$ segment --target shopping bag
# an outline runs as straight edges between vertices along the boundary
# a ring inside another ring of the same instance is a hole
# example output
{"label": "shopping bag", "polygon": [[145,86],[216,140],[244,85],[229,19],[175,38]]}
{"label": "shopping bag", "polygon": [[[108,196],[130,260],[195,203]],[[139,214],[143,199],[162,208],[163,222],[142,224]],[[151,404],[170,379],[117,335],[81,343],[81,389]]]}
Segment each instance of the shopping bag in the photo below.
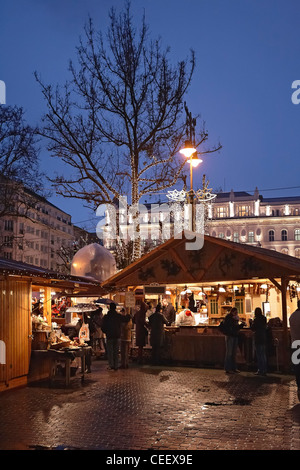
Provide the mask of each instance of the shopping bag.
{"label": "shopping bag", "polygon": [[87,323],[83,323],[80,329],[79,334],[79,341],[82,342],[88,342],[90,340],[89,325]]}

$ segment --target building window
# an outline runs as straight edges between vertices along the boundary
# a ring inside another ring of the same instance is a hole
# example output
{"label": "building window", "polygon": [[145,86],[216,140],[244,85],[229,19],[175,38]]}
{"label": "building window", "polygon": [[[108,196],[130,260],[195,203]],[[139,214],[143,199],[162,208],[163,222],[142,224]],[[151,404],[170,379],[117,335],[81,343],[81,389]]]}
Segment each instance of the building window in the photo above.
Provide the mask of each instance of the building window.
{"label": "building window", "polygon": [[252,231],[251,230],[248,234],[248,242],[250,243],[254,243],[255,239],[254,241],[254,232]]}
{"label": "building window", "polygon": [[238,207],[238,216],[241,217],[248,217],[250,214],[250,206],[246,205],[243,205]]}
{"label": "building window", "polygon": [[295,256],[296,258],[300,258],[300,248],[296,248],[295,251]]}
{"label": "building window", "polygon": [[218,236],[220,237],[218,238],[224,239],[225,237],[223,232],[220,232]]}
{"label": "building window", "polygon": [[281,231],[281,240],[283,241],[287,241],[288,237],[287,239],[287,229],[286,231],[285,229]]}
{"label": "building window", "polygon": [[296,241],[300,241],[300,229],[296,229],[295,232],[295,239]]}
{"label": "building window", "polygon": [[281,215],[281,213],[279,209],[273,209],[272,212],[272,216],[277,216],[277,217]]}
{"label": "building window", "polygon": [[11,236],[4,236],[4,246],[12,248],[13,246],[13,237]]}
{"label": "building window", "polygon": [[228,215],[227,207],[217,207],[216,210],[216,217],[219,218],[226,218]]}
{"label": "building window", "polygon": [[5,220],[5,223],[4,230],[9,231],[13,231],[13,221],[11,220]]}
{"label": "building window", "polygon": [[218,300],[215,298],[211,299],[210,300],[210,311],[211,315],[218,315]]}
{"label": "building window", "polygon": [[244,304],[243,299],[239,299],[239,298],[235,300],[235,309],[236,307],[239,315],[245,314],[244,313]]}
{"label": "building window", "polygon": [[233,235],[233,241],[237,243],[239,242],[239,233],[238,232],[234,232]]}
{"label": "building window", "polygon": [[269,230],[269,241],[272,242],[275,240],[275,234],[274,230]]}

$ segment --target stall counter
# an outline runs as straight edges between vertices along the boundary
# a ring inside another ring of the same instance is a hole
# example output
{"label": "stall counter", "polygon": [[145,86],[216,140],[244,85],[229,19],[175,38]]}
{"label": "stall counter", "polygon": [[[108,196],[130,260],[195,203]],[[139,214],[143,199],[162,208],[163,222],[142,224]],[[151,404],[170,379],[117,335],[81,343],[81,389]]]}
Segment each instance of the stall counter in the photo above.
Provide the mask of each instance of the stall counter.
{"label": "stall counter", "polygon": [[[166,349],[166,359],[174,363],[223,368],[225,353],[225,335],[215,326],[210,326],[199,325],[197,326],[175,326],[165,327]],[[254,334],[250,328],[246,327],[240,330],[239,346],[237,353],[237,363],[241,369],[250,369],[255,367],[256,363],[254,343]],[[283,328],[270,328],[267,338],[267,354],[269,367],[273,369],[277,369],[283,365]]]}

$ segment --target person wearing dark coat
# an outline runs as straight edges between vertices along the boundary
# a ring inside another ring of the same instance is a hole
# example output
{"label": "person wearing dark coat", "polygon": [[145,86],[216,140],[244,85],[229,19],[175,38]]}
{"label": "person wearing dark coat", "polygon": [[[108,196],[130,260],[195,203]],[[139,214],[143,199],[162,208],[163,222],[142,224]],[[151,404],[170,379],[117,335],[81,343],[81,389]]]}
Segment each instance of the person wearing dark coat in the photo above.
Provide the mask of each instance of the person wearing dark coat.
{"label": "person wearing dark coat", "polygon": [[123,316],[116,311],[116,304],[111,303],[107,314],[103,317],[101,330],[106,334],[107,349],[108,361],[110,370],[118,370],[118,362],[119,346],[121,334],[121,328],[122,322],[130,322],[130,315]]}
{"label": "person wearing dark coat", "polygon": [[224,367],[226,373],[237,373],[239,372],[236,365],[236,356],[240,329],[243,328],[244,324],[239,322],[239,318],[238,313],[236,308],[234,306],[226,316],[224,320],[224,329],[226,350]]}
{"label": "person wearing dark coat", "polygon": [[176,314],[175,309],[171,302],[168,302],[168,300],[164,298],[162,302],[163,306],[162,312],[165,317],[170,325],[175,322]]}
{"label": "person wearing dark coat", "polygon": [[148,309],[148,307],[146,303],[142,302],[142,303],[139,310],[134,314],[133,318],[133,322],[135,325],[135,339],[136,345],[138,348],[138,363],[142,363],[143,359],[143,349],[146,344],[147,337],[148,331],[146,325],[146,313]]}
{"label": "person wearing dark coat", "polygon": [[164,343],[164,339],[165,335],[164,332],[164,325],[168,324],[168,321],[162,313],[162,307],[158,304],[155,312],[149,317],[150,339],[150,344],[152,347],[152,360],[153,364],[159,364],[161,359],[161,349]]}
{"label": "person wearing dark coat", "polygon": [[251,330],[254,331],[254,339],[258,370],[257,369],[256,375],[266,375],[267,371],[266,345],[267,339],[267,325],[266,318],[263,314],[261,308],[257,307],[254,314],[254,319],[251,325]]}

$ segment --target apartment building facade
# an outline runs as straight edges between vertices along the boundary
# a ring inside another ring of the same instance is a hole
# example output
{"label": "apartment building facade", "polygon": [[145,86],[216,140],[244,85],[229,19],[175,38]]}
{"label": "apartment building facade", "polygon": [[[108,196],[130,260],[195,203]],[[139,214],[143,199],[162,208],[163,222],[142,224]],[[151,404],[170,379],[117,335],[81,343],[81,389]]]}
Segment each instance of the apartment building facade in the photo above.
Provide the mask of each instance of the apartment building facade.
{"label": "apartment building facade", "polygon": [[212,204],[208,207],[208,214],[207,233],[212,236],[222,238],[240,243],[246,243],[251,245],[258,246],[283,253],[300,258],[300,196],[290,197],[276,197],[270,198],[261,196],[257,188],[252,195],[246,192],[235,192],[219,193]]}
{"label": "apartment building facade", "polygon": [[[13,216],[13,211],[9,214],[4,214],[0,219],[0,256],[7,259],[11,259],[53,270],[65,270],[60,255],[60,251],[64,249],[72,249],[75,241],[74,230],[71,220],[71,216],[48,201],[44,198],[33,192],[29,192],[24,189],[24,195],[19,194],[18,199],[12,202],[19,205],[17,214]],[[19,204],[22,199],[27,202],[23,206]]]}

